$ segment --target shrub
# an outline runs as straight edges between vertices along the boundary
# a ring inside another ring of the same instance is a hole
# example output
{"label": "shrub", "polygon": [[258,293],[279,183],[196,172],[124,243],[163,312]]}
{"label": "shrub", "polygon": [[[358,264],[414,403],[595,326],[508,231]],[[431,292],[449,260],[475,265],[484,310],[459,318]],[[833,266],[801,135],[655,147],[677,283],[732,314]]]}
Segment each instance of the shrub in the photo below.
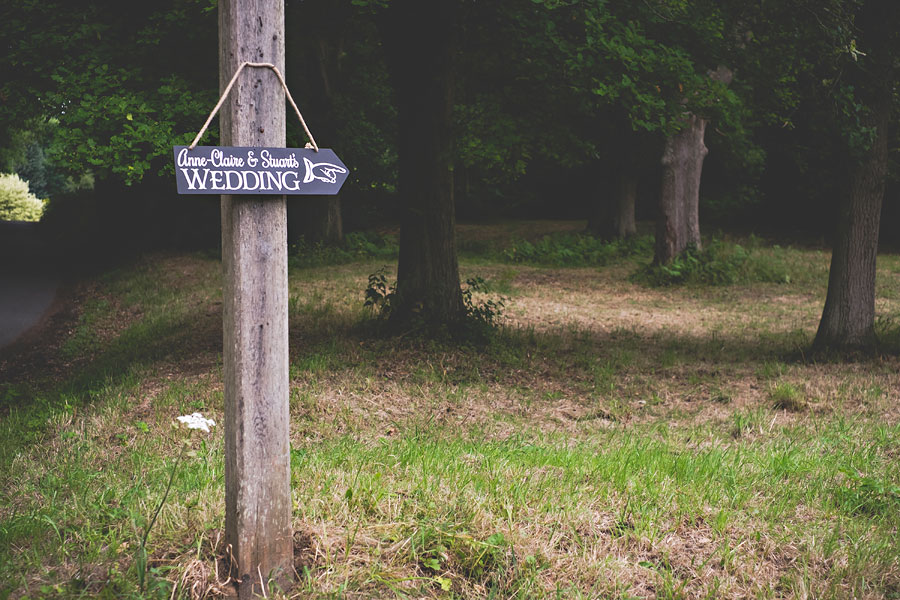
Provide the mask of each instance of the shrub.
{"label": "shrub", "polygon": [[39,199],[29,192],[28,184],[16,174],[0,174],[0,220],[11,221],[39,221],[43,213],[44,203]]}
{"label": "shrub", "polygon": [[632,276],[633,280],[655,286],[663,286],[687,284],[726,285],[763,282],[774,283],[791,283],[791,278],[787,265],[777,252],[772,256],[746,249],[741,245],[713,239],[702,252],[692,246],[668,264],[652,264],[642,268]]}
{"label": "shrub", "polygon": [[395,259],[399,250],[395,236],[370,232],[353,232],[346,235],[342,243],[335,245],[331,245],[320,243],[309,243],[302,238],[291,247],[289,254],[289,260],[292,267],[315,267],[348,263],[361,260],[378,259]]}
{"label": "shrub", "polygon": [[625,240],[607,241],[589,235],[579,234],[557,234],[545,236],[539,241],[532,243],[524,240],[516,241],[503,251],[503,257],[508,261],[516,263],[527,263],[557,266],[602,266],[608,264],[614,260],[648,252],[652,245],[652,238],[648,236],[629,238]]}
{"label": "shrub", "polygon": [[[477,302],[473,294],[480,293],[490,293],[487,284],[482,277],[473,277],[466,280],[466,286],[461,289],[464,313],[463,318],[460,322],[454,323],[452,330],[446,330],[446,324],[435,324],[422,321],[417,317],[413,319],[414,329],[421,330],[434,337],[447,337],[462,341],[481,343],[487,342],[496,330],[505,307],[505,298],[486,298]],[[396,297],[396,282],[388,283],[386,266],[369,275],[367,288],[364,293],[365,298],[364,306],[371,309],[376,317],[383,321],[389,320],[393,310]]]}

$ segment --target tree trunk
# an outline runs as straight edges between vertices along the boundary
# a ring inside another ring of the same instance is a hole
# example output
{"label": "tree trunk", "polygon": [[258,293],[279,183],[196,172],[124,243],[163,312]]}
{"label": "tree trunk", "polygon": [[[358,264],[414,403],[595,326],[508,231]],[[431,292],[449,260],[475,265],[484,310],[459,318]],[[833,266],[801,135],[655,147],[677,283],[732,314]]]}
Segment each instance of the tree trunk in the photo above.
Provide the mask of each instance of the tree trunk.
{"label": "tree trunk", "polygon": [[597,203],[595,212],[588,224],[588,231],[606,240],[619,240],[626,239],[636,233],[635,209],[637,190],[637,177],[632,173],[623,171],[618,176],[613,198],[609,201],[601,201]]}
{"label": "tree trunk", "polygon": [[888,129],[891,97],[889,88],[885,96],[873,110],[867,125],[876,127],[876,138],[852,173],[850,191],[840,210],[837,238],[833,250],[826,301],[814,344],[816,350],[861,351],[873,351],[876,342],[874,331],[876,261],[881,210],[887,173],[888,153]]}
{"label": "tree trunk", "polygon": [[666,264],[691,246],[700,249],[701,245],[699,222],[699,195],[703,161],[708,152],[704,142],[704,137],[707,120],[692,114],[687,117],[685,129],[666,139],[662,160],[663,169],[656,237],[655,263]]}
{"label": "tree trunk", "polygon": [[619,184],[617,207],[617,214],[614,222],[616,235],[618,239],[625,239],[636,234],[635,210],[638,184],[637,179],[633,174],[623,174]]}
{"label": "tree trunk", "polygon": [[397,291],[397,299],[392,316],[403,321],[417,314],[429,322],[448,323],[458,320],[464,313],[460,285],[455,240],[455,220],[453,190],[451,116],[452,112],[452,38],[455,26],[455,1],[394,0],[388,15],[386,42],[390,69],[396,90],[399,119],[399,185],[401,212],[401,223]]}
{"label": "tree trunk", "polygon": [[895,84],[898,73],[895,58],[895,35],[900,22],[900,5],[867,0],[860,8],[855,21],[868,55],[847,73],[860,101],[868,109],[860,125],[875,132],[871,144],[853,164],[850,180],[850,191],[840,208],[837,236],[833,250],[826,301],[814,344],[814,350],[871,351],[875,349],[876,340],[874,331],[876,262],[881,211],[888,168],[888,141]]}
{"label": "tree trunk", "polygon": [[312,243],[322,243],[330,245],[339,244],[343,241],[343,225],[341,211],[340,194],[332,196],[307,196],[300,199],[296,199],[289,205],[288,220],[288,238],[291,243],[298,241],[301,237],[306,241]]}

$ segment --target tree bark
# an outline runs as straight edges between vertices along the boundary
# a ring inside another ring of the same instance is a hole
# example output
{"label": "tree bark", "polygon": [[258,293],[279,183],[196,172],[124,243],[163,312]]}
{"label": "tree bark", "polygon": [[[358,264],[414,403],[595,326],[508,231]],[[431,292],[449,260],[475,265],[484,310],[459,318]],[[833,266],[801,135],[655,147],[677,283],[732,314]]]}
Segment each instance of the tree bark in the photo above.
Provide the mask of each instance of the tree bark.
{"label": "tree bark", "polygon": [[[225,542],[230,549],[232,576],[237,581],[239,597],[247,599],[269,594],[269,580],[284,586],[291,574],[293,554],[291,523],[292,506],[290,485],[286,209],[285,196],[221,196],[223,272],[223,353],[225,400]],[[284,72],[284,0],[219,0],[220,89],[224,87],[243,61],[272,63]],[[285,100],[277,75],[269,69],[245,68],[220,111],[221,141],[224,146],[285,146]]]}
{"label": "tree bark", "polygon": [[888,165],[888,129],[890,110],[890,90],[885,90],[886,96],[874,107],[866,125],[876,128],[875,140],[852,173],[850,192],[840,209],[837,237],[833,250],[825,305],[813,347],[818,350],[857,351],[872,351],[876,342],[874,330],[876,261],[881,211]]}
{"label": "tree bark", "polygon": [[588,224],[588,232],[607,240],[622,240],[634,235],[636,231],[635,210],[637,191],[637,177],[632,173],[624,171],[618,175],[612,198],[605,201],[602,200],[595,205],[596,209]]}
{"label": "tree bark", "polygon": [[860,126],[875,131],[871,144],[856,161],[851,162],[850,190],[840,208],[837,236],[833,250],[826,301],[814,344],[814,350],[873,351],[877,342],[874,331],[876,262],[881,212],[888,169],[888,141],[898,69],[895,59],[896,32],[900,23],[900,5],[871,0],[861,5],[856,16],[856,24],[867,51],[864,60],[858,61],[848,74],[860,102],[868,108]]}
{"label": "tree bark", "polygon": [[435,0],[429,3],[418,0],[396,0],[392,3],[385,29],[390,72],[396,89],[399,119],[399,186],[401,210],[401,223],[396,306],[391,317],[404,321],[417,314],[432,323],[451,323],[464,315],[456,250],[452,160],[452,61],[456,3],[452,0]]}
{"label": "tree bark", "polygon": [[703,142],[707,120],[692,114],[687,117],[684,129],[666,139],[662,160],[663,169],[656,237],[655,263],[666,264],[690,247],[701,248],[699,221],[699,195],[703,161],[709,151]]}
{"label": "tree bark", "polygon": [[343,240],[343,226],[341,210],[340,194],[333,196],[309,196],[295,201],[289,206],[288,221],[289,240],[294,243],[301,237],[309,243],[338,244]]}

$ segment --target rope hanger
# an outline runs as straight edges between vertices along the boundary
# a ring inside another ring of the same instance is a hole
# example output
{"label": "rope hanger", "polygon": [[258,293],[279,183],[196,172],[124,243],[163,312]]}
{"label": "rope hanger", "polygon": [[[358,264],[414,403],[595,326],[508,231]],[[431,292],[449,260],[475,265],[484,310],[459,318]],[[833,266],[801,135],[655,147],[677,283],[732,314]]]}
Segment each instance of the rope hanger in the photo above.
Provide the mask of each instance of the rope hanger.
{"label": "rope hanger", "polygon": [[263,68],[268,68],[273,70],[277,76],[291,105],[294,109],[305,132],[310,142],[305,146],[313,148],[317,153],[319,149],[314,139],[289,91],[283,76],[277,67],[271,63],[256,63],[244,61],[238,68],[222,94],[219,100],[199,132],[190,145],[188,149],[193,150],[202,136],[206,131],[214,116],[218,112],[232,88],[242,70],[246,67]]}

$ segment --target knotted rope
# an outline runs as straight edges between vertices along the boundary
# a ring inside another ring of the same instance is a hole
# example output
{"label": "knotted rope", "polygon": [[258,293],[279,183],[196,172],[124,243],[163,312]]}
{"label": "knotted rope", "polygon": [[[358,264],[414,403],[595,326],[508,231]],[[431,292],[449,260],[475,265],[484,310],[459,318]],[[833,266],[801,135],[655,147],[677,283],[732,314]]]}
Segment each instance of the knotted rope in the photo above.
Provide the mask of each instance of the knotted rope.
{"label": "knotted rope", "polygon": [[263,68],[269,68],[273,70],[277,76],[291,105],[294,109],[307,136],[311,143],[306,146],[312,147],[317,153],[319,149],[314,139],[289,91],[284,78],[280,71],[274,64],[268,63],[256,63],[244,61],[238,68],[222,94],[219,100],[199,132],[190,145],[188,149],[193,150],[202,136],[206,131],[214,116],[218,112],[232,88],[242,70],[246,67]]}

